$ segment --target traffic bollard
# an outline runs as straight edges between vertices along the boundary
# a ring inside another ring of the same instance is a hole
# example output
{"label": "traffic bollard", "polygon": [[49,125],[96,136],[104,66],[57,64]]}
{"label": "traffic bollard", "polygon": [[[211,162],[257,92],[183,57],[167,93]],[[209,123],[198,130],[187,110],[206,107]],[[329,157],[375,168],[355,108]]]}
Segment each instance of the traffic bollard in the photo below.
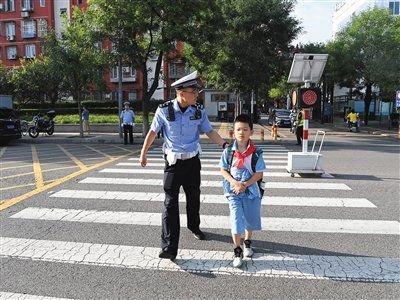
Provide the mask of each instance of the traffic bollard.
{"label": "traffic bollard", "polygon": [[261,129],[260,132],[260,140],[263,141],[264,141],[264,129]]}

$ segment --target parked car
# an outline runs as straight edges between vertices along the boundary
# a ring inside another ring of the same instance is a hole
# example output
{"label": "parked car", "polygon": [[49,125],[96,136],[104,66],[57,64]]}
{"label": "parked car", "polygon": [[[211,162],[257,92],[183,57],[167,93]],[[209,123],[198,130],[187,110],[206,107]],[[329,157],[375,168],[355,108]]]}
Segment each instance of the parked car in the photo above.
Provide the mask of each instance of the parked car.
{"label": "parked car", "polygon": [[290,110],[284,109],[275,109],[275,113],[272,113],[269,115],[268,122],[269,125],[273,125],[273,123],[274,123],[280,127],[291,127],[292,125],[292,123],[290,115]]}
{"label": "parked car", "polygon": [[6,144],[10,141],[12,140],[21,138],[21,134],[20,121],[19,117],[16,111],[10,108],[2,107],[0,107],[0,144]]}

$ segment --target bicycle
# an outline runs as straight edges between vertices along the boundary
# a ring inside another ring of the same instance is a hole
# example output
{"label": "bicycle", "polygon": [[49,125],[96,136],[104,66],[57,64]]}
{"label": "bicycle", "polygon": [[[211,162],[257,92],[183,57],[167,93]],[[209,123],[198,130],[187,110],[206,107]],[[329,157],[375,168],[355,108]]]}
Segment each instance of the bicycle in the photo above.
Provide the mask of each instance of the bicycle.
{"label": "bicycle", "polygon": [[24,136],[26,136],[28,133],[29,128],[29,124],[26,120],[22,120],[20,123],[21,130],[21,134]]}

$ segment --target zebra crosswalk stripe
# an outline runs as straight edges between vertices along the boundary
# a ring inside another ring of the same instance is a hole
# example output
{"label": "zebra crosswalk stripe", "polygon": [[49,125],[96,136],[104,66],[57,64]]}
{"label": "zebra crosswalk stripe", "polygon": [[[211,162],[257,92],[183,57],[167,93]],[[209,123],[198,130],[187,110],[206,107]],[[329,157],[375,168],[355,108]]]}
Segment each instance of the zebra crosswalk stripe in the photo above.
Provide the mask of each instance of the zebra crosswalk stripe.
{"label": "zebra crosswalk stripe", "polygon": [[[291,197],[269,196],[264,196],[262,200],[262,205],[269,206],[279,206],[330,207],[346,207],[369,208],[375,208],[377,207],[366,198],[337,198],[315,197]],[[150,201],[163,202],[165,198],[164,193],[127,192],[115,191],[83,190],[71,190],[65,189],[49,195],[50,197],[57,198],[97,199],[100,200],[119,200],[142,201]],[[221,194],[217,195],[213,194],[200,194],[200,202],[207,204],[229,204],[225,196]],[[184,194],[180,194],[179,201],[184,202],[186,197]]]}
{"label": "zebra crosswalk stripe", "polygon": [[[268,159],[264,159],[265,163],[273,164],[278,163],[287,163],[287,160],[282,160],[282,158],[287,158],[286,156],[284,157],[279,157],[273,156],[275,157],[268,157]],[[207,158],[201,158],[201,163],[211,163],[218,164],[220,160],[221,159],[213,158],[215,159],[210,158],[206,159]],[[152,157],[148,157],[148,163],[154,162],[158,162],[160,161],[165,162],[165,159],[159,156],[150,156]],[[138,156],[137,158],[129,158],[128,161],[139,161],[139,160]]]}
{"label": "zebra crosswalk stripe", "polygon": [[[319,280],[326,279],[346,281],[357,281],[388,282],[395,283],[400,282],[399,272],[400,264],[398,259],[381,257],[330,256],[324,255],[311,255],[255,253],[251,259],[244,259],[244,266],[240,269],[231,267],[231,253],[224,251],[184,249],[179,250],[177,258],[174,262],[158,259],[159,248],[151,247],[143,247],[109,244],[99,244],[76,242],[1,237],[0,256],[50,262],[125,268],[179,272],[188,272],[220,274],[230,276],[254,276],[280,278],[307,279],[314,279]],[[63,252],[67,255],[59,255]]]}
{"label": "zebra crosswalk stripe", "polygon": [[[135,163],[125,163],[121,162],[123,163],[117,163],[116,166],[136,167],[140,167],[140,163],[139,162]],[[164,167],[165,165],[165,163],[161,163],[153,162],[150,161],[147,165],[146,167]],[[266,169],[266,170],[273,169],[286,169],[286,165],[268,165]],[[215,163],[213,164],[202,163],[201,166],[205,168],[212,168],[219,169],[218,162],[216,165]]]}
{"label": "zebra crosswalk stripe", "polygon": [[[400,226],[398,221],[373,220],[328,219],[296,218],[284,218],[262,217],[262,230],[267,231],[292,232],[334,233],[370,234],[393,235],[399,235]],[[18,219],[45,220],[71,222],[115,224],[153,226],[161,226],[161,213],[133,212],[111,211],[84,210],[32,207],[28,207],[13,215],[9,218]],[[223,229],[230,229],[230,220],[229,216],[215,215],[200,215],[202,228]],[[181,214],[181,225],[186,227],[186,215]]]}
{"label": "zebra crosswalk stripe", "polygon": [[[106,168],[99,171],[101,173],[109,173],[130,174],[162,174],[165,172],[161,169],[134,168],[124,169],[122,168]],[[290,177],[290,174],[286,172],[272,172],[264,171],[264,176],[269,177]],[[220,172],[221,171],[213,171],[201,170],[201,174],[203,175],[214,176],[222,176]]]}
{"label": "zebra crosswalk stripe", "polygon": [[[326,190],[350,190],[352,189],[345,184],[341,183],[311,182],[313,183],[297,182],[265,182],[265,189],[303,189]],[[162,186],[164,180],[160,179],[146,179],[124,178],[93,177],[88,177],[78,182],[83,184],[122,185],[141,185]],[[210,181],[204,180],[200,183],[204,187],[222,187],[221,181]]]}
{"label": "zebra crosswalk stripe", "polygon": [[15,300],[25,300],[23,299],[30,300],[73,300],[69,298],[63,298],[51,297],[41,296],[29,294],[14,293],[6,292],[0,292],[0,299]]}

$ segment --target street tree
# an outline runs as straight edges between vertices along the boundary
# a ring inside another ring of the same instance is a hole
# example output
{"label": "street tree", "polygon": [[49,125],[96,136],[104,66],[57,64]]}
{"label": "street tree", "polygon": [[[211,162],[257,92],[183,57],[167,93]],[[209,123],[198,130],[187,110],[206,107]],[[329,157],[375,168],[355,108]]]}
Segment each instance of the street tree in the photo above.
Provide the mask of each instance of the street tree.
{"label": "street tree", "polygon": [[1,64],[1,60],[0,62],[0,94],[12,94],[13,92],[13,86],[11,82],[12,71],[11,70],[7,70],[7,68]]}
{"label": "street tree", "polygon": [[[176,41],[186,41],[189,36],[196,34],[196,24],[200,22],[202,11],[208,9],[207,0],[189,0],[176,2],[168,0],[116,0],[112,1],[104,0],[92,0],[86,15],[91,20],[91,29],[101,34],[113,44],[113,50],[115,54],[111,63],[115,65],[119,61],[120,65],[122,61],[128,62],[141,72],[141,84],[142,88],[143,134],[147,133],[149,129],[149,120],[148,116],[150,99],[158,87],[163,57],[167,53],[174,50]],[[148,62],[150,58],[157,58],[153,82],[149,86],[149,71]]]}
{"label": "street tree", "polygon": [[[290,43],[300,31],[299,22],[290,15],[294,7],[293,1],[287,1],[275,0],[271,1],[261,0],[216,0],[211,14],[207,15],[210,21],[200,24],[198,31],[202,33],[199,39],[192,38],[186,50],[191,64],[201,71],[208,83],[217,88],[241,92],[260,91],[265,92],[272,83],[279,80],[284,73],[284,58],[282,53],[288,51]],[[211,31],[210,26],[215,26]]]}
{"label": "street tree", "polygon": [[374,8],[353,17],[350,23],[340,32],[335,40],[327,46],[331,55],[333,72],[335,79],[343,86],[352,87],[359,86],[365,90],[365,95],[364,122],[368,125],[369,109],[372,97],[372,86],[381,86],[385,88],[392,86],[400,86],[400,78],[397,73],[400,69],[400,19],[393,15],[390,15],[387,9]]}
{"label": "street tree", "polygon": [[93,35],[87,29],[88,21],[82,11],[76,8],[70,21],[64,20],[64,30],[60,38],[53,34],[48,36],[45,46],[46,54],[50,57],[57,58],[56,65],[61,76],[61,91],[66,95],[71,95],[77,103],[78,108],[80,131],[80,136],[83,137],[82,116],[81,102],[84,98],[92,89],[101,87],[103,83],[102,76],[102,70],[104,62],[104,58],[101,51],[95,47]]}

